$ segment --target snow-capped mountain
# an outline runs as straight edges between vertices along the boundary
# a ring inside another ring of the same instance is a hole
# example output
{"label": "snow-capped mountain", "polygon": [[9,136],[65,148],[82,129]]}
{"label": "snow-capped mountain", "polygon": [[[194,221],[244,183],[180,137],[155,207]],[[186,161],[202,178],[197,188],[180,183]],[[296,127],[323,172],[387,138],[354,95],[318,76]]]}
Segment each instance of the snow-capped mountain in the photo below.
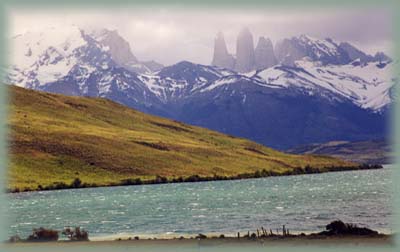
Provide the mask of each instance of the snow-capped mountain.
{"label": "snow-capped mountain", "polygon": [[114,61],[120,66],[124,67],[137,73],[148,74],[161,69],[163,65],[154,61],[144,62],[138,60],[133,54],[129,43],[125,39],[120,36],[116,30],[99,29],[90,31],[89,35],[102,45],[108,52],[111,56]]}
{"label": "snow-capped mountain", "polygon": [[275,52],[279,62],[289,65],[293,64],[295,61],[300,60],[305,57],[308,57],[314,61],[318,61],[325,65],[329,64],[334,65],[340,65],[349,63],[351,61],[349,56],[344,49],[340,47],[331,39],[322,39],[314,38],[306,35],[302,35],[298,37],[293,37],[289,39],[285,39],[277,43]]}
{"label": "snow-capped mountain", "polygon": [[128,42],[123,39],[117,32],[104,29],[87,32],[76,26],[71,26],[61,31],[55,27],[51,27],[39,32],[28,32],[14,37],[11,42],[9,78],[17,85],[30,88],[35,88],[50,83],[66,76],[78,64],[82,68],[86,64],[86,72],[93,71],[92,67],[106,69],[112,66],[119,66],[136,73],[144,73],[148,74],[161,69],[162,65],[154,61],[146,62],[139,61],[132,53]]}
{"label": "snow-capped mountain", "polygon": [[9,57],[10,63],[9,77],[14,84],[24,87],[33,88],[55,81],[62,77],[66,76],[73,66],[77,63],[77,58],[73,55],[76,49],[86,44],[81,32],[77,27],[71,26],[65,31],[61,32],[55,28],[50,28],[41,32],[28,32],[22,35],[16,35],[11,41],[10,46],[11,48]]}
{"label": "snow-capped mountain", "polygon": [[183,61],[174,65],[166,67],[152,75],[140,75],[139,77],[143,83],[147,85],[152,92],[160,98],[162,102],[166,103],[175,101],[178,99],[182,99],[195,94],[199,90],[206,87],[215,81],[225,76],[234,75],[235,72],[222,68],[190,63],[192,62]]}
{"label": "snow-capped mountain", "polygon": [[294,66],[295,61],[301,60],[306,57],[314,62],[318,62],[323,65],[343,65],[348,64],[355,60],[359,60],[363,63],[382,61],[390,61],[391,59],[382,52],[378,52],[373,56],[363,52],[348,42],[335,42],[332,38],[321,39],[312,37],[304,34],[297,37],[286,38],[278,42],[273,46],[272,41],[261,36],[255,49],[253,43],[253,37],[249,29],[245,28],[238,35],[236,53],[236,58],[229,54],[222,32],[219,32],[214,43],[214,55],[211,64],[217,66],[233,69],[241,73],[247,73],[256,70],[261,70],[277,64],[281,64],[287,66]]}
{"label": "snow-capped mountain", "polygon": [[158,99],[138,77],[136,72],[123,66],[124,61],[131,63],[131,59],[135,59],[133,55],[126,58],[118,58],[115,54],[111,54],[113,46],[110,42],[106,43],[72,25],[70,32],[63,34],[58,34],[56,29],[51,28],[45,32],[35,33],[29,33],[15,37],[12,44],[13,48],[11,58],[11,65],[8,77],[8,82],[20,86],[28,88],[71,95],[102,97],[108,98],[146,111],[146,107],[154,107]]}
{"label": "snow-capped mountain", "polygon": [[274,148],[284,149],[303,144],[344,139],[351,141],[357,141],[363,139],[381,139],[387,137],[388,114],[385,109],[378,113],[368,109],[364,109],[345,98],[327,90],[321,95],[317,92],[311,96],[307,90],[292,85],[285,88],[279,88],[267,84],[262,78],[239,75],[232,75],[220,78],[191,96],[181,101],[174,114],[173,118],[191,124],[205,127],[235,136],[245,137]]}
{"label": "snow-capped mountain", "polygon": [[257,73],[258,76],[265,80],[266,85],[277,88],[287,88],[291,86],[306,90],[310,95],[319,94],[325,94],[329,91],[341,98],[346,99],[363,108],[378,111],[392,102],[391,93],[392,88],[396,79],[392,76],[393,64],[386,62],[371,62],[362,64],[359,59],[349,64],[343,65],[328,65],[324,66],[311,61],[296,61],[294,67],[289,66],[279,65],[272,67]]}
{"label": "snow-capped mountain", "polygon": [[[264,65],[263,59],[271,61],[271,56],[277,64],[264,69],[242,73],[222,67],[202,65],[184,61],[165,67],[153,61],[143,63],[133,55],[129,44],[116,31],[102,30],[89,32],[72,25],[68,31],[52,28],[38,33],[30,32],[14,37],[11,43],[11,63],[8,72],[8,82],[18,86],[69,95],[104,97],[148,113],[159,115],[230,134],[251,139],[272,147],[284,149],[295,145],[321,141],[344,140],[355,141],[382,138],[386,135],[387,111],[392,101],[391,91],[396,81],[391,72],[396,63],[382,53],[369,56],[349,44],[339,44],[330,40],[320,40],[304,36],[289,39],[274,50],[270,42],[255,52],[262,52],[264,57],[257,57],[257,65]],[[216,40],[223,49],[223,36]],[[223,55],[230,55],[224,50]]]}

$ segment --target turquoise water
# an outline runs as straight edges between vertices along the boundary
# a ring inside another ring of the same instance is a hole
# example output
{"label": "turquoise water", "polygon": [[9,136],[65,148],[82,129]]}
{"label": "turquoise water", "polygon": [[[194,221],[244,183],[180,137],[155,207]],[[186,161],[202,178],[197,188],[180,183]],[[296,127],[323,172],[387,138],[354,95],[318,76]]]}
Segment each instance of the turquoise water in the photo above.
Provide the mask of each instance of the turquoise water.
{"label": "turquoise water", "polygon": [[47,228],[61,229],[65,226],[81,226],[88,230],[91,238],[135,234],[154,236],[208,233],[219,233],[232,234],[239,231],[245,232],[261,227],[274,230],[285,224],[293,233],[321,231],[332,220],[339,219],[386,232],[391,232],[390,226],[391,210],[390,201],[391,168],[377,170],[338,172],[319,174],[229,181],[133,186],[110,187],[10,194],[9,216],[10,224],[10,235],[18,234],[23,237],[31,233],[32,228],[43,226]]}

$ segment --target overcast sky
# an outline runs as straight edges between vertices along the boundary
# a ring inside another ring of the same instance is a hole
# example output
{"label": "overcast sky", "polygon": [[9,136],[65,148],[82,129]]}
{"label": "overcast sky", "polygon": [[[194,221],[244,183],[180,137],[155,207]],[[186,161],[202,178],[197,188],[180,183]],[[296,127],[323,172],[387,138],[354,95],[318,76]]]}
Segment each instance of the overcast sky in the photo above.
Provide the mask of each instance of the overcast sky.
{"label": "overcast sky", "polygon": [[166,65],[175,63],[182,60],[187,60],[198,63],[209,64],[212,58],[214,38],[218,31],[223,31],[230,53],[234,54],[237,33],[244,27],[248,27],[253,34],[255,44],[260,36],[270,37],[274,44],[280,39],[303,34],[321,38],[330,37],[337,41],[348,41],[365,51],[372,54],[379,50],[390,54],[392,37],[392,23],[390,11],[383,9],[309,9],[281,9],[277,8],[253,9],[240,9],[176,8],[145,8],[106,9],[81,9],[33,10],[15,9],[9,10],[10,30],[10,36],[22,33],[31,30],[37,30],[43,27],[56,26],[60,29],[73,24],[83,28],[105,28],[118,30],[119,34],[128,41],[135,56],[141,60],[155,60]]}

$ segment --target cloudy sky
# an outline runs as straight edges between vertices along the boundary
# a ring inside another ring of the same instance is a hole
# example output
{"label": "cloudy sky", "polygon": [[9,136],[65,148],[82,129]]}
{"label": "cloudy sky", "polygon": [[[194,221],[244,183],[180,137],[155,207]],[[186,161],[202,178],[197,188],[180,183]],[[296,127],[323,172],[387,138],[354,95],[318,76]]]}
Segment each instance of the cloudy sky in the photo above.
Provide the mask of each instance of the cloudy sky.
{"label": "cloudy sky", "polygon": [[309,9],[281,9],[277,8],[239,9],[175,8],[149,7],[131,8],[120,9],[65,9],[59,10],[49,9],[45,10],[9,9],[9,36],[23,33],[30,30],[35,31],[52,26],[58,27],[62,30],[65,26],[76,25],[85,29],[105,28],[118,30],[119,34],[129,42],[133,53],[141,60],[155,60],[167,65],[183,60],[187,60],[208,65],[212,58],[214,38],[218,30],[223,32],[230,52],[234,54],[237,33],[244,27],[248,27],[252,32],[256,43],[259,36],[269,37],[274,43],[283,38],[305,34],[315,37],[324,38],[329,37],[337,41],[348,41],[365,51],[372,54],[379,50],[390,54],[392,41],[392,23],[390,10],[381,9]]}

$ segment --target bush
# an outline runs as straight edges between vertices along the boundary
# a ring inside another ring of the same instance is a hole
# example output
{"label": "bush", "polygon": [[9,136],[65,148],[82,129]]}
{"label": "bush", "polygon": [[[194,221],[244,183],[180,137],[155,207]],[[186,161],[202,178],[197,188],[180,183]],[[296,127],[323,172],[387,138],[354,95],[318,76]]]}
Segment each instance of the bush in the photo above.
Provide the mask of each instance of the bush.
{"label": "bush", "polygon": [[184,179],[184,182],[197,182],[201,180],[200,176],[198,175],[192,175]]}
{"label": "bush", "polygon": [[88,232],[83,229],[79,228],[81,227],[76,227],[73,229],[69,227],[66,227],[62,233],[63,235],[67,236],[70,241],[87,241],[89,240],[89,236]]}
{"label": "bush", "polygon": [[13,235],[15,236],[11,236],[8,241],[12,243],[19,242],[23,240],[17,235]]}
{"label": "bush", "polygon": [[136,178],[134,179],[131,178],[127,179],[121,180],[121,184],[124,185],[142,185],[143,183],[140,178]]}
{"label": "bush", "polygon": [[345,223],[339,220],[337,220],[332,222],[326,226],[326,231],[321,232],[320,234],[329,235],[378,235],[378,232],[364,227],[358,227],[357,225],[349,223]]}
{"label": "bush", "polygon": [[57,241],[59,237],[58,231],[50,229],[46,229],[42,227],[38,228],[40,229],[33,229],[33,233],[27,238],[27,241]]}
{"label": "bush", "polygon": [[164,177],[157,175],[154,182],[157,184],[164,183],[168,183],[168,179],[165,177]]}
{"label": "bush", "polygon": [[82,182],[79,178],[75,178],[73,182],[71,183],[71,187],[73,188],[77,188],[81,187],[82,183]]}

